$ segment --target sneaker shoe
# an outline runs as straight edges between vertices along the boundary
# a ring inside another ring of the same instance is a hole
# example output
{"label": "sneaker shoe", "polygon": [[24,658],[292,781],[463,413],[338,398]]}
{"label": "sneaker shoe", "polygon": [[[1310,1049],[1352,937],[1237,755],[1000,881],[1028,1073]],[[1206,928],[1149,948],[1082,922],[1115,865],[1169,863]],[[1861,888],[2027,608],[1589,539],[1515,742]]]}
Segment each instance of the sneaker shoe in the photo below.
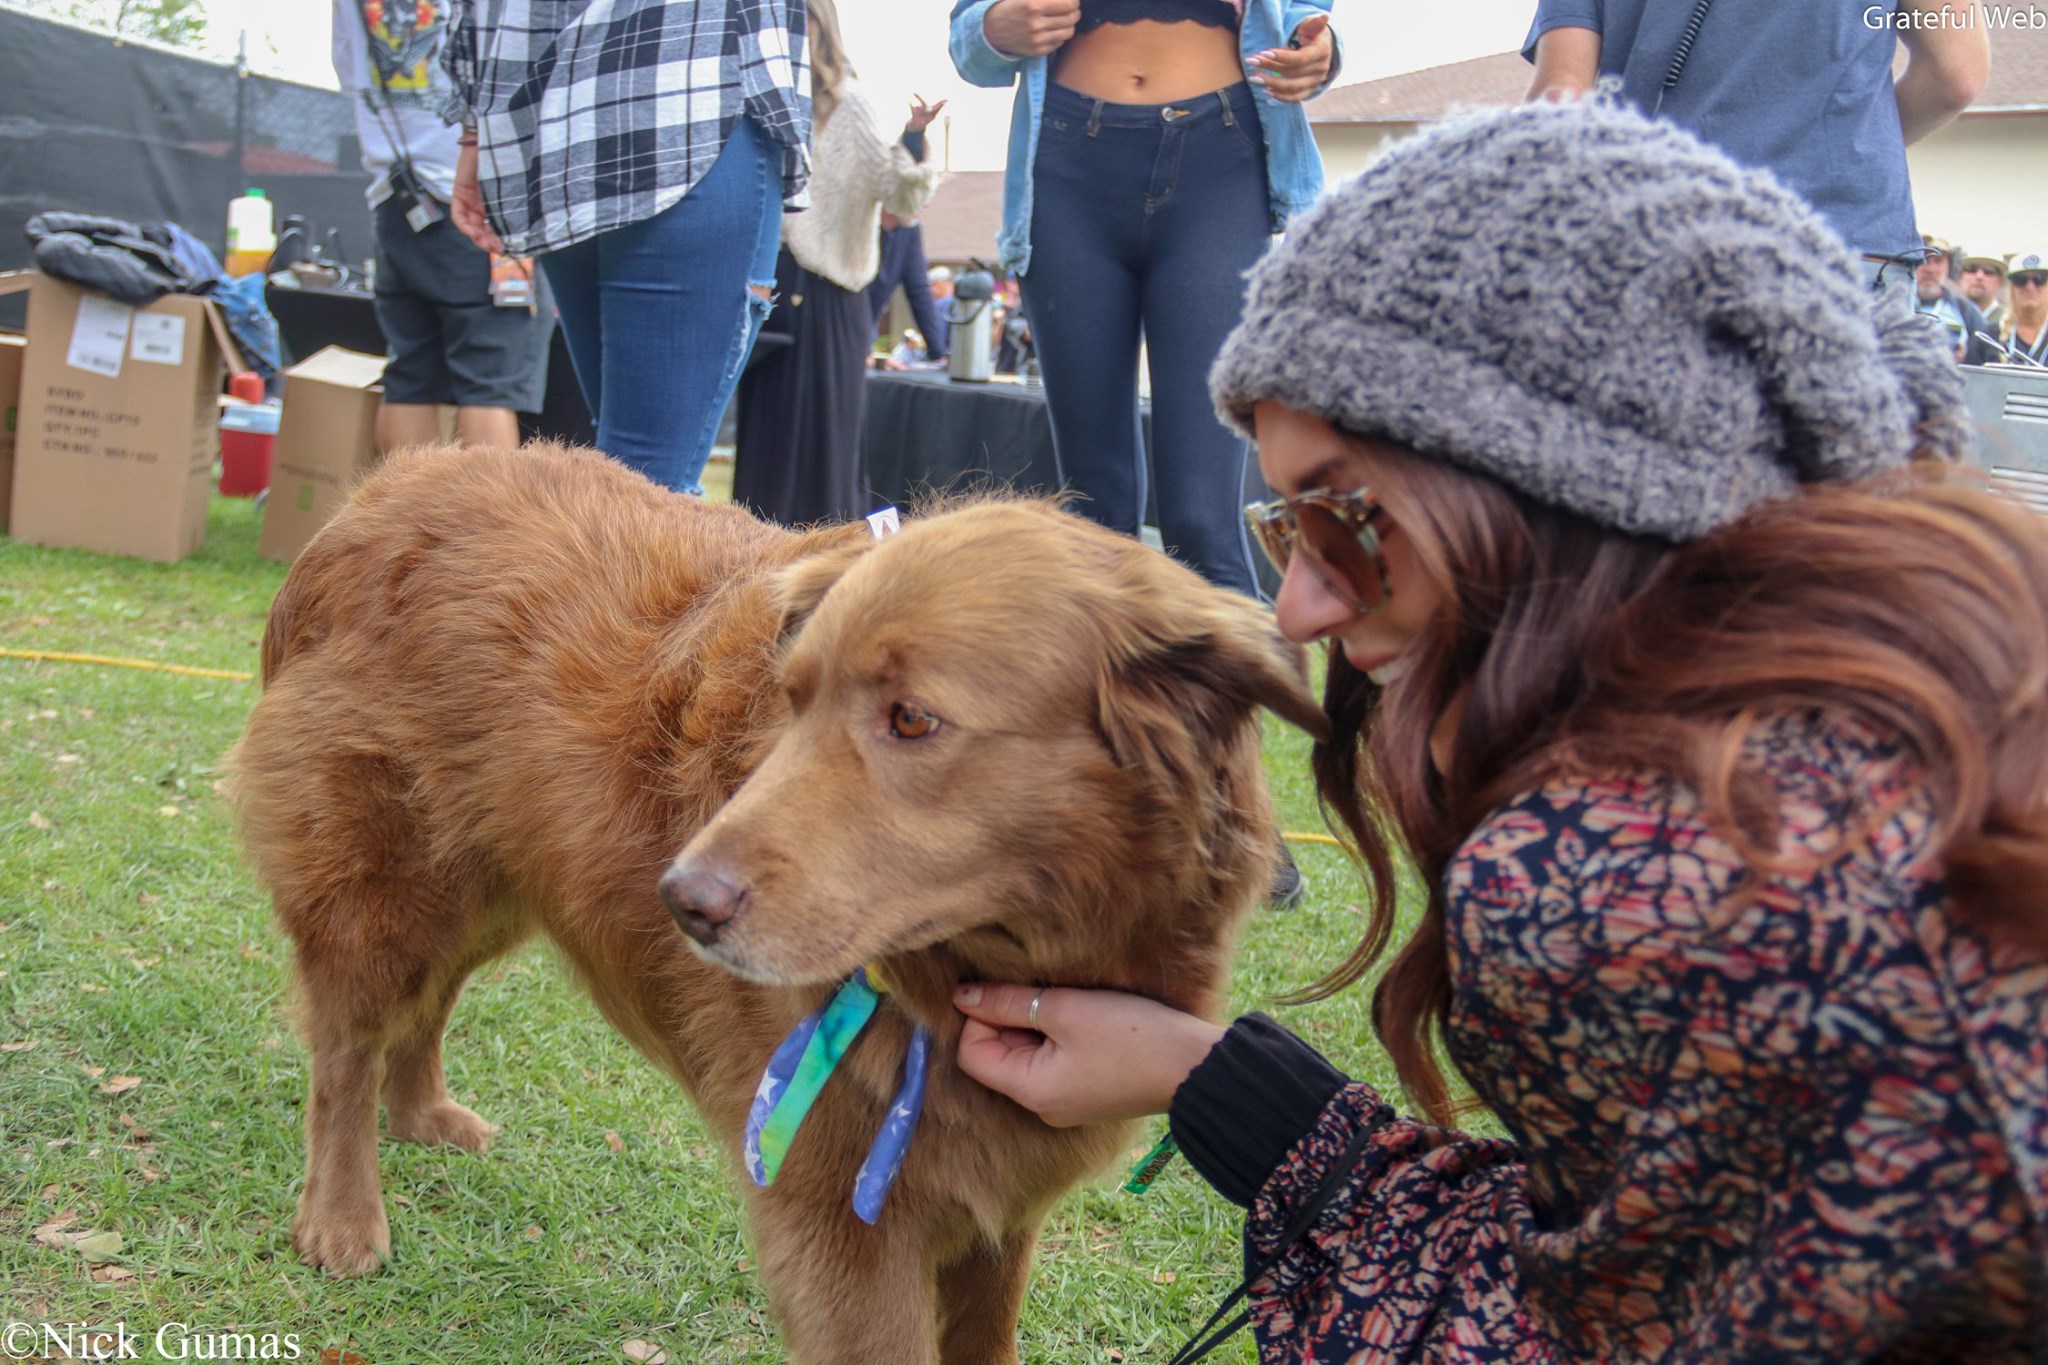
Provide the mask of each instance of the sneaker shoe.
{"label": "sneaker shoe", "polygon": [[1302,903],[1306,889],[1305,879],[1291,855],[1284,841],[1279,844],[1267,904],[1268,908],[1278,910],[1291,909]]}

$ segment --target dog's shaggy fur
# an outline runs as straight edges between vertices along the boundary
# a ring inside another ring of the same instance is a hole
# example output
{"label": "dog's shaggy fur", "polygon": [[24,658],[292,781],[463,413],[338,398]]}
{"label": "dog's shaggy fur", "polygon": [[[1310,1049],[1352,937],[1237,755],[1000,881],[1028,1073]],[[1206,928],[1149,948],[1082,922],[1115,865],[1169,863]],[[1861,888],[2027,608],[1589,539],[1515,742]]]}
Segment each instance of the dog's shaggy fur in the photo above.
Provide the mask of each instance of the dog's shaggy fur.
{"label": "dog's shaggy fur", "polygon": [[[744,1184],[762,1271],[792,1358],[804,1362],[1008,1362],[1037,1225],[1061,1192],[1126,1149],[1128,1124],[1058,1132],[958,1072],[952,989],[963,978],[1121,987],[1202,1013],[1216,1010],[1236,927],[1268,887],[1274,841],[1254,713],[1263,704],[1312,729],[1322,718],[1267,614],[1153,553],[1040,502],[989,500],[923,519],[876,545],[863,524],[793,534],[725,507],[667,493],[592,452],[538,447],[519,452],[427,451],[390,459],[299,558],[274,604],[263,648],[264,691],[231,764],[244,842],[292,941],[311,1064],[307,1178],[292,1238],[305,1260],[341,1274],[370,1271],[390,1250],[375,1154],[380,1097],[394,1138],[483,1149],[494,1129],[447,1093],[439,1042],[466,975],[539,929],[551,936],[610,1022],[689,1090],[736,1165],[743,1120],[769,1054],[794,1023],[862,963],[878,960],[893,991],[823,1093],[772,1189]],[[895,1086],[913,1019],[935,1032],[924,1119],[877,1227],[851,1214],[852,1180]],[[689,942],[656,892],[671,863],[736,889],[727,918]]]}

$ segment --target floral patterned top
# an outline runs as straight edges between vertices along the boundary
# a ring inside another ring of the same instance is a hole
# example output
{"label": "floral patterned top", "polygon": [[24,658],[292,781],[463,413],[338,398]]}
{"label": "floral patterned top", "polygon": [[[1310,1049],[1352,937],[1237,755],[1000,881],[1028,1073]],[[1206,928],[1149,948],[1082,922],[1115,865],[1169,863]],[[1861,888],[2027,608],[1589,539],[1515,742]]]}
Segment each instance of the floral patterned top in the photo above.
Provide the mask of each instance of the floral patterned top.
{"label": "floral patterned top", "polygon": [[[1363,1151],[1337,1195],[1251,1296],[1262,1362],[1440,1362],[2044,1362],[2048,1349],[2048,962],[1992,940],[1947,913],[1929,854],[1930,810],[1907,755],[1874,731],[1808,717],[1776,724],[1750,748],[1780,791],[1792,864],[1741,898],[1738,854],[1705,826],[1692,793],[1656,778],[1549,785],[1503,806],[1466,842],[1446,875],[1446,924],[1454,992],[1448,1043],[1459,1065],[1514,1140],[1481,1139],[1399,1117],[1369,1086],[1316,1079],[1328,1064],[1285,1034],[1309,1093],[1335,1086],[1257,1188],[1245,1240],[1253,1264],[1276,1250],[1281,1230],[1356,1137]],[[1174,1120],[1203,1173],[1203,1117],[1246,1102],[1245,1076],[1256,1074],[1258,1112],[1277,1113],[1273,1025],[1241,1021],[1175,1098]],[[1876,813],[1875,833],[1844,850],[1840,834]]]}

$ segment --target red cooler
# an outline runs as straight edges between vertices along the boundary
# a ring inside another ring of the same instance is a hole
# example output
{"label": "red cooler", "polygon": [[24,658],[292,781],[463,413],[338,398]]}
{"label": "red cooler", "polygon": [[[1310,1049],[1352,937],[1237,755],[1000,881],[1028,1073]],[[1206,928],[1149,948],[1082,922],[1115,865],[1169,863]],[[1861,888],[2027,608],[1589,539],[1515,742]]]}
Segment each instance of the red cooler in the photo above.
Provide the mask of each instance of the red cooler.
{"label": "red cooler", "polygon": [[232,496],[256,496],[268,489],[280,416],[280,408],[270,404],[228,403],[221,411],[221,475],[218,488],[222,494]]}

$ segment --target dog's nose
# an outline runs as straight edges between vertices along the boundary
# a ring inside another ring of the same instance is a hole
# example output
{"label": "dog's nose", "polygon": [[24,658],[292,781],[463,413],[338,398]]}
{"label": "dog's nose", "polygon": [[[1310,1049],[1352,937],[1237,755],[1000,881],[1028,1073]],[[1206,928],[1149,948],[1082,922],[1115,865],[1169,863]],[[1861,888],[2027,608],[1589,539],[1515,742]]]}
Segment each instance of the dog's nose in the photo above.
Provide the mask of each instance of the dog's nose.
{"label": "dog's nose", "polygon": [[662,876],[658,888],[661,898],[681,929],[695,941],[708,946],[716,940],[725,926],[740,913],[749,894],[746,889],[707,869],[674,863]]}

